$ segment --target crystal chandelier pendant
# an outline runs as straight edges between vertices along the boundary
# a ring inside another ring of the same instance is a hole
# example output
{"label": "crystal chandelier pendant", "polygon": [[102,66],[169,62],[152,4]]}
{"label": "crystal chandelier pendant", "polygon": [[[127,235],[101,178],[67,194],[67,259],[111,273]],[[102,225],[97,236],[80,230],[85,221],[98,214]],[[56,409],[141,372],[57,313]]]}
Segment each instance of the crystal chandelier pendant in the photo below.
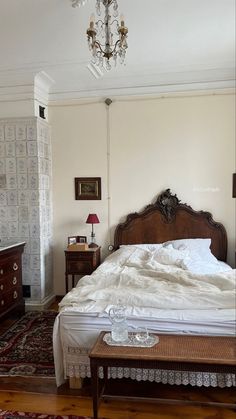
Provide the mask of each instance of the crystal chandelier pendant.
{"label": "crystal chandelier pendant", "polygon": [[87,1],[88,0],[71,0],[72,6],[73,7],[80,7],[85,5]]}
{"label": "crystal chandelier pendant", "polygon": [[111,65],[109,59],[106,59],[106,62],[105,67],[107,71],[110,71],[111,69]]}
{"label": "crystal chandelier pendant", "polygon": [[101,14],[101,0],[97,0],[96,5],[96,11],[98,16],[102,15]]}

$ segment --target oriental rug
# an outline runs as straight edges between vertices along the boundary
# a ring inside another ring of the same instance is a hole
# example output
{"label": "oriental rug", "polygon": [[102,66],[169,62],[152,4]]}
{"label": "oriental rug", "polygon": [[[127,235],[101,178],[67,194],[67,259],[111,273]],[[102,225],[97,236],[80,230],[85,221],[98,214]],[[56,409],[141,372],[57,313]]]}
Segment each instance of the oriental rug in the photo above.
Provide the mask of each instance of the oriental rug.
{"label": "oriental rug", "polygon": [[15,323],[5,332],[0,337],[0,376],[28,376],[51,377],[55,376],[52,338],[54,321],[58,313],[55,311],[45,311],[37,312],[27,312],[20,320]]}
{"label": "oriental rug", "polygon": [[0,409],[0,419],[19,419],[26,418],[45,419],[93,419],[89,416],[85,416],[69,415],[59,415],[45,414],[39,413],[25,412],[5,411]]}

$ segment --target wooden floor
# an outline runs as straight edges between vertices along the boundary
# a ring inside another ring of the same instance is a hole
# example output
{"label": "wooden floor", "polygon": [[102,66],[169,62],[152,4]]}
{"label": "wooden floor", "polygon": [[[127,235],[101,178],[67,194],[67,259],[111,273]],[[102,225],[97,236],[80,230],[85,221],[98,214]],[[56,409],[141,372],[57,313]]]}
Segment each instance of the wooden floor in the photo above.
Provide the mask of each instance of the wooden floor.
{"label": "wooden floor", "polygon": [[[90,395],[90,380],[86,379],[82,390],[73,390],[69,388],[68,383],[58,388],[56,387],[54,379],[50,378],[31,378],[9,377],[0,377],[0,409],[38,412],[52,414],[72,414],[77,415],[92,416],[92,403]],[[184,406],[180,404],[171,404],[170,402],[160,403],[145,402],[140,399],[137,401],[126,401],[125,398],[121,399],[110,398],[101,402],[99,410],[99,417],[109,419],[227,419],[235,419],[236,415],[235,410],[221,407],[191,406]],[[189,386],[172,386],[146,382],[135,383],[130,380],[109,380],[109,394],[119,394],[124,396],[124,388],[126,394],[140,395],[145,394],[166,398],[166,397],[174,399],[179,398],[186,400],[217,401],[228,403],[236,403],[236,398],[235,389],[196,388]],[[15,319],[9,319],[1,322],[0,327],[0,335],[12,324]],[[58,306],[54,304],[51,308],[55,309]]]}

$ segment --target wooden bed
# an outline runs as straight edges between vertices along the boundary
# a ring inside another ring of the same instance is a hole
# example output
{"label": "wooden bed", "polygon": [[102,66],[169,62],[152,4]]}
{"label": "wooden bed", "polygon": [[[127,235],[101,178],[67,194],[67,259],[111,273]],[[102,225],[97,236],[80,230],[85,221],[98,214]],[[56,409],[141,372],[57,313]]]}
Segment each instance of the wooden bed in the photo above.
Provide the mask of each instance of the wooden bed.
{"label": "wooden bed", "polygon": [[[189,239],[200,238],[211,239],[211,250],[214,256],[220,261],[225,262],[227,255],[227,235],[224,226],[220,223],[214,221],[211,214],[205,211],[196,211],[186,204],[182,203],[177,196],[171,193],[170,189],[165,189],[158,197],[154,203],[147,206],[140,212],[136,212],[128,215],[123,223],[118,224],[114,236],[114,250],[118,250],[121,245],[144,244],[156,244],[179,239]],[[88,353],[101,330],[109,330],[110,322],[107,315],[94,314],[88,313],[87,320],[75,310],[66,307],[65,311],[60,312],[58,322],[54,329],[54,355],[61,377],[64,370],[64,377],[70,377],[70,382],[88,376]],[[193,334],[208,334],[204,321],[198,319],[196,308],[193,315],[197,326],[200,325],[200,329],[193,329],[190,320],[190,326],[180,317],[176,324],[167,318],[162,321],[158,316],[154,318],[158,333]],[[220,326],[214,333],[221,335],[232,335],[234,316],[231,312],[227,331],[224,331],[225,325],[219,312],[216,322],[220,321]],[[218,385],[218,378],[213,378],[213,384],[208,384],[208,378],[200,378],[205,384],[200,385]],[[226,386],[235,385],[235,377],[227,377]],[[82,367],[77,359],[80,356],[87,360]],[[86,335],[88,333],[87,343],[80,341],[82,335]],[[188,377],[184,384],[199,385],[201,384],[193,384]],[[61,352],[58,356],[56,346],[61,346]],[[173,385],[177,382],[165,381]],[[196,382],[200,379],[196,375]],[[99,282],[98,275],[95,280]],[[73,322],[71,330],[70,322]],[[68,365],[66,359],[68,353]],[[212,318],[215,319],[215,313]]]}
{"label": "wooden bed", "polygon": [[223,225],[214,221],[211,214],[205,211],[195,211],[189,205],[181,203],[177,196],[172,194],[169,188],[160,194],[155,202],[145,207],[144,211],[132,213],[128,215],[125,222],[118,225],[115,231],[114,242],[114,248],[116,249],[121,245],[129,244],[162,243],[171,240],[193,238],[211,238],[211,251],[218,260],[222,261],[226,261],[227,253],[227,238],[226,231]]}

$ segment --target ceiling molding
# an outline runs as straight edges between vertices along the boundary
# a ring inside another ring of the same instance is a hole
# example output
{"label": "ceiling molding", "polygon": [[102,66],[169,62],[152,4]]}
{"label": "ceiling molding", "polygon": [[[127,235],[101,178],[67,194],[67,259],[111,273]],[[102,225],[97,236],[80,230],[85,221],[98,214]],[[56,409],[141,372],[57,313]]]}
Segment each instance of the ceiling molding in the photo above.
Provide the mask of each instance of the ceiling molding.
{"label": "ceiling molding", "polygon": [[166,84],[158,85],[158,84],[150,86],[146,85],[142,86],[142,85],[131,87],[122,87],[103,89],[105,88],[100,89],[80,90],[77,91],[53,92],[49,94],[49,103],[61,101],[72,100],[77,100],[89,98],[103,98],[109,96],[121,97],[126,96],[154,95],[173,94],[185,94],[188,92],[194,92],[195,94],[199,91],[200,92],[212,91],[217,92],[225,91],[225,89],[229,89],[233,91],[235,87],[235,81],[229,80],[230,81],[206,82],[197,82],[173,84],[164,85]]}
{"label": "ceiling molding", "polygon": [[36,74],[34,81],[34,96],[35,100],[37,100],[45,104],[47,104],[49,99],[49,91],[51,87],[54,83],[54,81],[46,72],[42,71],[40,73]]}
{"label": "ceiling molding", "polygon": [[175,69],[179,71],[165,71],[153,73],[153,68],[145,68],[145,70],[140,76],[140,71],[132,69],[129,74],[120,72],[106,73],[96,81],[92,77],[90,84],[85,85],[81,82],[76,84],[69,79],[60,85],[55,84],[49,94],[49,101],[55,101],[69,99],[73,99],[101,97],[112,95],[118,96],[129,95],[157,94],[187,91],[205,90],[235,88],[235,70],[233,67],[223,68],[210,68],[198,70],[183,68]]}
{"label": "ceiling molding", "polygon": [[[196,91],[190,90],[174,92],[146,94],[128,95],[109,95],[113,102],[126,101],[152,100],[168,98],[188,97],[205,96],[228,95],[235,95],[235,88],[226,88],[224,89],[194,90]],[[69,106],[84,105],[100,103],[104,103],[104,99],[108,96],[105,95],[100,97],[97,96],[93,97],[87,97],[76,99],[67,99],[53,100],[49,100],[48,107],[53,106],[59,107],[62,106]]]}
{"label": "ceiling molding", "polygon": [[[175,68],[179,71],[168,70],[154,73],[151,67],[145,69],[144,73],[140,76],[140,71],[131,68],[128,75],[122,71],[99,73],[99,80],[91,74],[91,78],[90,83],[84,83],[83,79],[72,80],[68,77],[62,82],[58,83],[52,78],[48,72],[44,71],[35,72],[28,69],[19,71],[4,72],[0,72],[0,101],[31,100],[37,100],[45,104],[54,102],[70,100],[74,101],[87,98],[103,98],[106,96],[128,96],[174,94],[178,93],[204,91],[210,90],[219,91],[235,87],[235,70],[233,67],[223,68],[212,68],[202,69],[197,71],[192,68]],[[88,70],[85,66],[84,71]]]}
{"label": "ceiling molding", "polygon": [[49,91],[51,86],[53,85],[54,81],[46,72],[42,71],[36,74],[29,73],[26,75],[21,73],[17,78],[15,74],[13,78],[12,76],[7,80],[0,77],[0,102],[7,101],[7,102],[14,101],[21,101],[36,100],[41,102],[47,104],[49,97]]}

